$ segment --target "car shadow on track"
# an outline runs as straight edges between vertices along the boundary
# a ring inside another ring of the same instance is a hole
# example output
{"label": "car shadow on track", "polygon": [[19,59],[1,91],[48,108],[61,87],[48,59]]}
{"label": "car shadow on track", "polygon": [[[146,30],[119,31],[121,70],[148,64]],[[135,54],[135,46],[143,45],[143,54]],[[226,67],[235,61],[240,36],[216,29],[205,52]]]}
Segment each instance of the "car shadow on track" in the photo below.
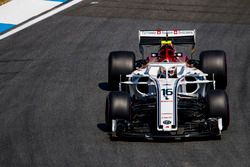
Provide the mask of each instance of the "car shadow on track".
{"label": "car shadow on track", "polygon": [[108,85],[108,83],[106,82],[100,82],[98,85],[100,89],[106,91],[110,91]]}
{"label": "car shadow on track", "polygon": [[98,129],[104,132],[108,132],[108,129],[105,123],[98,123],[97,125]]}

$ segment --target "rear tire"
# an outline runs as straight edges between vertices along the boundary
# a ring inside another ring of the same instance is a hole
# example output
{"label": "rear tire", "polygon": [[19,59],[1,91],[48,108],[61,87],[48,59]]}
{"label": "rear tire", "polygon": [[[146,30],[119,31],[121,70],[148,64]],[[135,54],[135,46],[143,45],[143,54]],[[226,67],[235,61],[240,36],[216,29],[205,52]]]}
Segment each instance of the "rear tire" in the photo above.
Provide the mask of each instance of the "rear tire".
{"label": "rear tire", "polygon": [[116,52],[111,52],[109,56],[108,76],[108,78],[109,90],[118,90],[118,86],[120,81],[120,76],[124,77],[126,75],[132,73],[135,67],[135,55],[133,52],[125,51],[114,51]]}
{"label": "rear tire", "polygon": [[209,51],[203,51],[200,55],[200,63],[201,71],[208,74],[208,75],[207,79],[211,80],[213,79],[213,75],[214,73],[214,78],[216,82],[216,89],[226,89],[227,83],[227,68],[226,57],[226,53],[223,51],[216,50],[213,50]]}
{"label": "rear tire", "polygon": [[230,120],[229,106],[228,101],[228,97],[225,91],[223,90],[214,90],[208,93],[208,105],[209,117],[216,118],[221,117],[222,119],[223,130],[225,130],[228,128]]}
{"label": "rear tire", "polygon": [[131,103],[130,97],[127,93],[123,92],[110,92],[106,100],[106,109],[105,114],[106,124],[109,130],[111,131],[112,125],[112,119],[122,119],[128,121],[132,120],[131,119],[131,111],[130,107]]}

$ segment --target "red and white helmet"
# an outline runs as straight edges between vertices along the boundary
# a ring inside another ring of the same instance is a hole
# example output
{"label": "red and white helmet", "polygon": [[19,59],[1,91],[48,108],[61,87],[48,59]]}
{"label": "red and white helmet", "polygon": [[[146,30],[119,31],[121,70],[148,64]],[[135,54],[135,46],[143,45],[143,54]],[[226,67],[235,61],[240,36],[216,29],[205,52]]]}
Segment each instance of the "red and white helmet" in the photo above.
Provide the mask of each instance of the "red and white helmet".
{"label": "red and white helmet", "polygon": [[159,54],[159,61],[162,62],[177,62],[177,60],[175,56],[175,50],[173,46],[171,41],[164,41],[163,43],[162,41],[162,46],[160,47]]}

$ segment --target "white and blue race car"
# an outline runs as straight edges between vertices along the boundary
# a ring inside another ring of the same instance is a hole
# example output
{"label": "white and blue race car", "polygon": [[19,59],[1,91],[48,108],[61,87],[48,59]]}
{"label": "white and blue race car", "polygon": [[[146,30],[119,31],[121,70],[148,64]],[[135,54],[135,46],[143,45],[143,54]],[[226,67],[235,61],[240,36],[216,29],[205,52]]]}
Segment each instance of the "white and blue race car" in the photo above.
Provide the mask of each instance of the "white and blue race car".
{"label": "white and blue race car", "polygon": [[228,98],[225,89],[227,85],[227,76],[226,55],[224,51],[218,50],[202,51],[199,60],[192,59],[192,54],[188,56],[181,52],[177,51],[176,47],[189,45],[194,50],[196,30],[186,30],[152,31],[144,30],[139,32],[139,49],[144,56],[144,48],[150,46],[157,46],[157,52],[151,52],[149,56],[136,61],[134,53],[129,51],[119,51],[111,52],[109,56],[109,62],[108,81],[111,91],[107,97],[106,102],[106,110],[105,115],[106,119],[106,123],[112,137],[140,137],[149,139],[168,138],[203,137],[220,137],[222,131],[227,129],[229,125],[229,113]]}

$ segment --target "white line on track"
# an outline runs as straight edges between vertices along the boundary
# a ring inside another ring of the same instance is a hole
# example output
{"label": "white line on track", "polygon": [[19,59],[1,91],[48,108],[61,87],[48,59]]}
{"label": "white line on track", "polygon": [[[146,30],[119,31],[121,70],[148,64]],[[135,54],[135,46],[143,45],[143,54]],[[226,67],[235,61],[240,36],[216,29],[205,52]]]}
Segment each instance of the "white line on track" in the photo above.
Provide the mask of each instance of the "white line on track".
{"label": "white line on track", "polygon": [[47,13],[38,17],[27,22],[13,29],[8,32],[1,35],[0,36],[0,40],[1,40],[14,34],[32,25],[41,21],[58,13],[78,3],[84,0],[73,0],[73,1],[66,3],[66,4],[59,7],[51,11],[50,11]]}

